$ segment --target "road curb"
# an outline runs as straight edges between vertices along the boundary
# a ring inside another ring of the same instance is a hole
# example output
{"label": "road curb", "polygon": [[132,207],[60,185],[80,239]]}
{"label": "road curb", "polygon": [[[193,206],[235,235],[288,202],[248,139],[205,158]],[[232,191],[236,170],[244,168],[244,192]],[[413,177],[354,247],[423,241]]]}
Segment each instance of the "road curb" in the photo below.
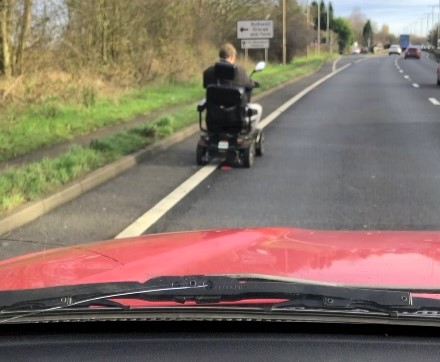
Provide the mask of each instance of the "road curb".
{"label": "road curb", "polygon": [[54,209],[74,199],[126,171],[154,153],[164,150],[194,134],[199,130],[198,122],[179,131],[172,135],[151,145],[146,148],[100,168],[92,172],[83,178],[75,181],[64,187],[59,191],[41,200],[25,204],[16,210],[0,219],[0,237],[32,221]]}

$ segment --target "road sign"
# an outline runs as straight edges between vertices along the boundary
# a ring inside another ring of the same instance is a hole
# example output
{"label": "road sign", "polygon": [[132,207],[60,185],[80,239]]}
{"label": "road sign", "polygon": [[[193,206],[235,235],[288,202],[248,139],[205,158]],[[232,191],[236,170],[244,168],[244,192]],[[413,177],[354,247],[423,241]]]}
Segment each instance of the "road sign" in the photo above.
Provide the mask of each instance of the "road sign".
{"label": "road sign", "polygon": [[273,38],[274,34],[273,25],[273,20],[257,20],[253,21],[237,21],[237,39],[266,39]]}
{"label": "road sign", "polygon": [[246,40],[241,40],[241,48],[244,49],[265,49],[269,48],[269,39],[248,39]]}

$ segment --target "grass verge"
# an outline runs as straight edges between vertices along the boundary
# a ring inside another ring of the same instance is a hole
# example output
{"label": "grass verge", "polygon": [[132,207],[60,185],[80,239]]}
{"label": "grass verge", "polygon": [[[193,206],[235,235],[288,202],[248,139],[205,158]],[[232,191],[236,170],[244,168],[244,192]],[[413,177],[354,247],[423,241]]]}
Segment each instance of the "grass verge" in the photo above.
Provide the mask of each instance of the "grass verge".
{"label": "grass verge", "polygon": [[[92,141],[88,147],[74,146],[66,152],[55,158],[49,159],[23,166],[10,168],[0,174],[0,214],[11,210],[27,202],[37,200],[72,181],[81,177],[94,170],[157,141],[195,122],[197,118],[195,104],[180,107],[177,111],[130,130]],[[322,63],[325,57],[316,57],[309,59],[299,59],[291,64],[284,66],[271,66],[255,77],[262,85],[261,91],[275,86],[316,70]],[[160,104],[164,105],[163,100]]]}
{"label": "grass verge", "polygon": [[[83,91],[83,100],[81,105],[62,103],[55,98],[48,98],[42,103],[28,107],[24,110],[17,110],[12,107],[6,111],[0,120],[0,162],[24,155],[38,149],[73,139],[75,137],[88,134],[98,129],[126,121],[136,116],[171,106],[187,103],[204,97],[200,80],[187,84],[156,85],[142,89],[128,92],[116,100],[106,99],[100,99],[93,90],[88,88]],[[255,76],[260,79],[264,90],[292,78],[309,72],[319,66],[328,55],[324,55],[319,57],[299,58],[287,66],[277,65],[271,65],[262,73]]]}
{"label": "grass verge", "polygon": [[202,97],[203,93],[200,84],[179,85],[153,86],[149,88],[128,92],[117,100],[103,99],[97,99],[92,90],[84,94],[85,99],[82,105],[62,104],[56,99],[48,99],[44,103],[28,107],[25,111],[8,110],[0,122],[0,162],[29,153],[37,149],[50,146],[61,142],[70,140],[77,136],[88,134],[98,129],[126,121],[136,116],[152,112],[167,107],[189,102]]}

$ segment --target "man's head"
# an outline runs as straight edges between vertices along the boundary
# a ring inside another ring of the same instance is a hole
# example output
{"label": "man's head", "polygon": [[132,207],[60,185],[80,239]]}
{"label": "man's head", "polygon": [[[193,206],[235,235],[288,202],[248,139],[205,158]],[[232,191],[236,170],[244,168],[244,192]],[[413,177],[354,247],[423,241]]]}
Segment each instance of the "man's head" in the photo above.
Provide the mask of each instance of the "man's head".
{"label": "man's head", "polygon": [[219,53],[219,57],[222,59],[227,61],[232,64],[235,64],[237,52],[235,48],[232,44],[228,43],[226,43],[220,48]]}

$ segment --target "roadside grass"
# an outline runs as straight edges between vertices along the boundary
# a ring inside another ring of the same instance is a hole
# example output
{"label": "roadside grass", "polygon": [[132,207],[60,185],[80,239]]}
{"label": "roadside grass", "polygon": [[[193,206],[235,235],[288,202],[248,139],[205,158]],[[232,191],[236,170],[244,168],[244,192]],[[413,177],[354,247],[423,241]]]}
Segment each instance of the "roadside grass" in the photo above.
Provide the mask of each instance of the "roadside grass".
{"label": "roadside grass", "polygon": [[16,110],[9,110],[0,122],[0,162],[28,153],[34,150],[72,139],[76,136],[84,135],[106,126],[124,122],[136,116],[152,112],[167,107],[190,102],[203,96],[200,82],[187,84],[173,85],[157,85],[139,90],[129,92],[120,97],[117,101],[108,99],[97,99],[92,94],[84,96],[85,100],[82,105],[62,104],[56,99],[50,99],[41,104],[28,107],[25,111],[18,114]]}
{"label": "roadside grass", "polygon": [[305,57],[298,58],[290,64],[284,65],[272,65],[264,70],[261,74],[255,75],[255,79],[261,80],[261,90],[266,90],[295,78],[308,74],[318,68],[326,58],[331,56],[329,55],[325,56],[316,56],[307,58]]}
{"label": "roadside grass", "polygon": [[[52,159],[47,159],[27,165],[8,168],[0,174],[0,214],[11,210],[27,202],[37,200],[72,181],[79,178],[96,169],[147,146],[173,133],[195,123],[198,117],[195,104],[180,107],[175,111],[158,118],[141,126],[109,136],[94,140],[87,146],[74,146],[64,153]],[[189,85],[185,87],[179,86],[170,86],[161,91],[147,95],[141,91],[133,93],[120,100],[119,106],[122,110],[113,112],[104,108],[105,101],[99,101],[103,108],[100,112],[93,111],[101,116],[95,118],[85,118],[89,127],[97,127],[107,121],[111,124],[111,119],[121,119],[128,116],[134,112],[145,112],[146,106],[150,110],[162,108],[175,102],[180,102],[200,99],[204,93],[200,91],[200,85]],[[284,66],[277,65],[267,67],[265,71],[254,76],[262,85],[259,91],[273,87],[317,69],[327,57],[323,56],[306,59],[302,57],[291,64]],[[63,121],[76,119],[77,113],[70,109],[57,106],[55,113],[59,112],[64,115]],[[68,137],[53,122],[52,128],[46,118],[46,135],[58,133],[53,130],[59,130],[61,137]],[[83,131],[92,129],[78,123],[74,126]],[[39,142],[46,142],[43,136]],[[26,143],[23,137],[20,142]],[[33,127],[37,127],[37,123],[33,123]],[[53,112],[49,106],[48,112]],[[41,124],[35,133],[41,129]],[[89,112],[88,117],[94,112]]]}
{"label": "roadside grass", "polygon": [[[158,84],[142,89],[129,91],[117,99],[99,98],[93,88],[83,88],[81,105],[62,102],[55,97],[49,97],[42,103],[30,106],[23,110],[12,107],[4,113],[0,122],[0,162],[8,160],[51,145],[70,140],[77,136],[84,135],[107,126],[125,122],[138,115],[145,114],[171,106],[175,106],[197,100],[203,97],[203,92],[200,79],[186,84]],[[262,87],[259,91],[267,89],[293,78],[310,72],[318,67],[329,55],[325,54],[321,56],[302,57],[285,66],[281,65],[271,65],[262,73],[254,77],[261,80]]]}
{"label": "roadside grass", "polygon": [[88,147],[74,146],[64,153],[52,159],[47,159],[24,166],[10,168],[0,174],[0,214],[11,210],[27,202],[36,200],[70,182],[81,177],[94,170],[120,158],[143,148],[195,122],[195,105],[182,107],[177,111],[161,117],[149,123],[130,130],[92,141]]}

